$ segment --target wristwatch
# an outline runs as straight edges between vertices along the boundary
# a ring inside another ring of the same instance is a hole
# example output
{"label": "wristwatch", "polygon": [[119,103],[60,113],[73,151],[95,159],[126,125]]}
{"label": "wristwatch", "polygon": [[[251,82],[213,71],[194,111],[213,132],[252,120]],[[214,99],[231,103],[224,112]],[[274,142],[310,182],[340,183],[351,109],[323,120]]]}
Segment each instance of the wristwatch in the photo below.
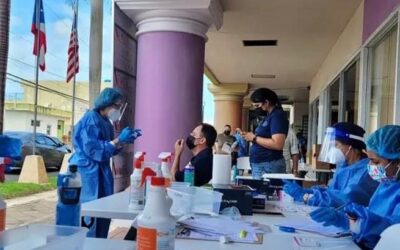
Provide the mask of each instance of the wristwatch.
{"label": "wristwatch", "polygon": [[259,136],[255,135],[252,141],[254,143],[256,143],[257,137]]}

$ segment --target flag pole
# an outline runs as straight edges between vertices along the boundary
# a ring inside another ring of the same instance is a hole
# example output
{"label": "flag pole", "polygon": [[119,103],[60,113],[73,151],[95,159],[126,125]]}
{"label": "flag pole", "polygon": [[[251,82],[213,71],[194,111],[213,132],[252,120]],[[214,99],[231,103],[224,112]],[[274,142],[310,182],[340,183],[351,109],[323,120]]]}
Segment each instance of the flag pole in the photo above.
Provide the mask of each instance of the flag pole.
{"label": "flag pole", "polygon": [[[76,73],[77,54],[77,45],[75,42],[74,47],[74,70],[73,85],[72,104],[72,108],[71,127],[71,142],[73,137],[74,132],[75,114],[75,108],[76,88],[76,77],[77,71]],[[78,28],[77,30],[78,22],[78,0],[76,0],[75,7],[76,14],[75,12],[74,15],[75,29],[76,29],[75,33],[76,41],[78,40]],[[73,152],[74,150],[73,143],[71,143],[72,149]]]}
{"label": "flag pole", "polygon": [[36,8],[36,23],[37,31],[35,39],[36,41],[36,57],[35,78],[35,88],[34,109],[34,121],[33,128],[34,126],[33,133],[33,153],[31,154],[35,155],[36,153],[36,143],[37,123],[37,112],[38,92],[38,88],[39,72],[40,46],[39,42],[40,38],[40,6],[40,0],[36,0],[35,2]]}

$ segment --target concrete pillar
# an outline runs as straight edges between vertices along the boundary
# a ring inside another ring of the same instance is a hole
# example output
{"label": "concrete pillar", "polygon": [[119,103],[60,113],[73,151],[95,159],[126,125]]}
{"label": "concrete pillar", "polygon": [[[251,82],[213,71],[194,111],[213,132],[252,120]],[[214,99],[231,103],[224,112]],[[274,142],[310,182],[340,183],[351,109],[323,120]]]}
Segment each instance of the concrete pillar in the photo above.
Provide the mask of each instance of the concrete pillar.
{"label": "concrete pillar", "polygon": [[216,128],[219,133],[223,131],[224,126],[227,124],[231,125],[232,129],[238,128],[242,128],[242,119],[243,97],[248,94],[248,84],[234,83],[236,84],[218,84],[220,85],[210,84],[208,85],[209,91],[213,93],[215,105],[214,124]]}
{"label": "concrete pillar", "polygon": [[[186,137],[202,120],[202,84],[203,80],[206,33],[212,24],[218,29],[222,24],[222,8],[217,0],[206,0],[202,1],[194,0],[182,1],[178,0],[164,1],[160,0],[146,3],[132,1],[119,2],[119,7],[132,18],[137,25],[138,31],[136,35],[138,43],[137,66],[137,78],[135,116],[135,127],[143,129],[143,136],[135,142],[134,150],[147,152],[146,161],[156,161],[159,153],[165,151],[174,151],[174,144],[177,139]],[[189,159],[189,152],[186,150],[186,155],[182,160],[183,165]]]}

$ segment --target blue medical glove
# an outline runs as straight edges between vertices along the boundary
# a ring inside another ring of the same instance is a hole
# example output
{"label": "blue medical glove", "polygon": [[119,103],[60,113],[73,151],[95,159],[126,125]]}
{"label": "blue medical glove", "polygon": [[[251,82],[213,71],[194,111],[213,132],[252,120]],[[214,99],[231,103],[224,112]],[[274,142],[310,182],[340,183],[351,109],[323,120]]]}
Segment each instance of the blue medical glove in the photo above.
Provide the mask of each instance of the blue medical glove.
{"label": "blue medical glove", "polygon": [[129,127],[125,127],[120,134],[118,138],[120,142],[121,143],[125,143],[129,144],[134,142],[134,141],[137,137],[141,136],[141,131],[136,129],[134,130]]}
{"label": "blue medical glove", "polygon": [[365,207],[361,205],[354,203],[350,203],[344,207],[344,212],[348,214],[349,214],[349,216],[354,218],[355,219],[366,219],[368,216],[368,209]]}
{"label": "blue medical glove", "polygon": [[303,197],[306,192],[303,189],[303,188],[296,183],[285,180],[282,181],[286,184],[283,187],[284,192],[288,194],[293,197],[295,201],[303,201]]}
{"label": "blue medical glove", "polygon": [[333,225],[334,226],[343,228],[347,230],[349,229],[349,220],[344,212],[338,211],[333,208],[329,207],[322,207],[317,209],[310,213],[311,218],[315,221],[319,222],[323,222],[324,227],[325,226],[329,226]]}

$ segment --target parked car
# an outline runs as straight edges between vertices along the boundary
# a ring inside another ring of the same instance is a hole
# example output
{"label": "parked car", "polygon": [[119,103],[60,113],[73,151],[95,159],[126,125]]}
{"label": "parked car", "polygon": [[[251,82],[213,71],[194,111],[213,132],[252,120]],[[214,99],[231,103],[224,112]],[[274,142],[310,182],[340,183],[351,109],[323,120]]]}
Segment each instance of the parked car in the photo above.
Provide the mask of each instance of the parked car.
{"label": "parked car", "polygon": [[[55,168],[59,170],[60,168],[65,154],[71,152],[70,148],[59,140],[55,140],[55,139],[42,133],[36,133],[36,154],[42,156],[45,164],[46,169],[51,168]],[[21,169],[26,155],[33,155],[33,132],[8,131],[3,133],[4,135],[15,138],[20,139],[22,144],[21,156],[21,160],[17,161],[14,161],[12,165],[7,167],[7,170],[17,169]]]}

